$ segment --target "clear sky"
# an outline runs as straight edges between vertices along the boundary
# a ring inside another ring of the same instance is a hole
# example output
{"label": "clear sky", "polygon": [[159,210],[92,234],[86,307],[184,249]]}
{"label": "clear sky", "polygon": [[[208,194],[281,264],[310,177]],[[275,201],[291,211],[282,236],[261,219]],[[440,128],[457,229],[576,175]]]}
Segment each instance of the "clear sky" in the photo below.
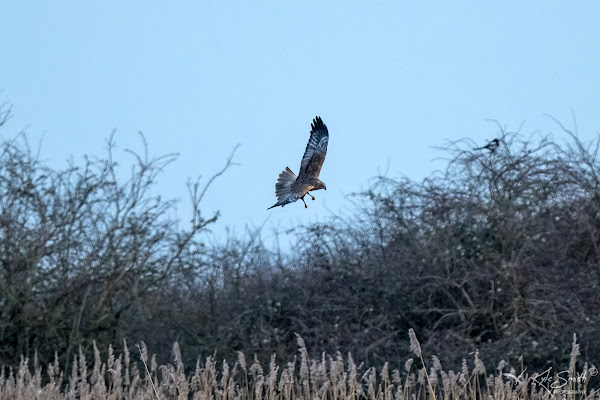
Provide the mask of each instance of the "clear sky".
{"label": "clear sky", "polygon": [[[63,165],[70,154],[79,159],[84,153],[102,154],[105,139],[115,128],[123,162],[123,148],[140,148],[136,132],[143,131],[153,154],[180,152],[180,159],[165,172],[156,191],[164,197],[182,198],[179,215],[187,219],[186,178],[218,171],[235,145],[242,144],[235,158],[240,164],[218,180],[205,198],[205,211],[221,210],[223,216],[215,232],[222,236],[226,226],[242,232],[245,226],[266,223],[266,231],[322,219],[349,206],[344,196],[367,186],[370,178],[389,168],[389,176],[405,175],[417,181],[444,164],[432,160],[441,154],[431,148],[449,138],[470,137],[483,144],[495,136],[496,127],[484,119],[494,118],[515,129],[525,120],[524,131],[538,129],[559,131],[543,114],[548,113],[571,125],[571,111],[575,111],[581,136],[591,137],[600,125],[600,2],[522,1],[495,2],[451,1],[284,1],[181,1],[165,2],[143,1],[15,1],[2,4],[0,17],[0,99],[14,104],[14,116],[2,134],[12,136],[24,128],[34,144],[44,135],[41,157],[54,165]],[[330,130],[329,152],[320,176],[329,190],[316,192],[306,211],[301,202],[267,211],[275,202],[274,187],[277,176],[287,165],[296,172],[309,135],[310,121],[319,114]]]}

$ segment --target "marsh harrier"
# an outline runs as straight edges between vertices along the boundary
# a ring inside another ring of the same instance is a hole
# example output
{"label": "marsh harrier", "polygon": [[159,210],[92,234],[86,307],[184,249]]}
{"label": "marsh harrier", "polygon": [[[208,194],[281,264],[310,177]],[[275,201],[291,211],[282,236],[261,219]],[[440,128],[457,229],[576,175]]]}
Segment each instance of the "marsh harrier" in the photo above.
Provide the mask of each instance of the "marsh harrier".
{"label": "marsh harrier", "polygon": [[329,137],[328,130],[321,118],[318,116],[314,118],[311,127],[311,134],[301,164],[299,173],[297,177],[288,167],[281,173],[275,186],[275,192],[278,202],[268,209],[278,206],[283,206],[301,199],[304,203],[306,209],[307,207],[304,196],[308,194],[314,201],[316,199],[308,192],[320,189],[326,189],[325,183],[318,179],[321,168],[325,159]]}

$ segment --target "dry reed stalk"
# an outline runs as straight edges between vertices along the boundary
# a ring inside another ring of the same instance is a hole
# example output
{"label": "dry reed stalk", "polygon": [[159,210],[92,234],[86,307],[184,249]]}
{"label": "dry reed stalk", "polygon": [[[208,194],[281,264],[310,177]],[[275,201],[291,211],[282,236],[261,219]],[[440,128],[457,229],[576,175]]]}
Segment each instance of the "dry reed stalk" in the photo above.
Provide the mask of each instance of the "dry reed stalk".
{"label": "dry reed stalk", "polygon": [[[338,353],[335,358],[322,354],[320,358],[311,358],[302,338],[297,337],[300,356],[284,365],[278,365],[274,356],[270,360],[267,373],[257,358],[248,366],[244,355],[240,353],[232,368],[224,359],[219,369],[215,355],[207,357],[204,363],[197,359],[195,371],[186,375],[180,348],[176,342],[173,346],[174,363],[158,366],[155,356],[150,357],[147,347],[143,342],[137,348],[146,373],[142,376],[138,371],[138,362],[132,361],[126,347],[117,358],[109,345],[104,360],[98,347],[93,346],[93,360],[87,360],[82,350],[73,358],[70,376],[66,376],[57,359],[46,368],[46,377],[42,379],[42,369],[34,355],[32,362],[23,358],[16,368],[3,368],[0,372],[0,399],[22,400],[35,399],[45,400],[88,399],[110,400],[127,399],[137,400],[151,399],[238,400],[347,400],[438,400],[513,400],[517,399],[552,400],[551,393],[523,372],[523,365],[520,375],[502,360],[492,374],[487,372],[478,352],[474,353],[474,369],[470,370],[465,359],[460,372],[443,369],[442,362],[433,355],[430,370],[423,364],[416,376],[412,358],[407,360],[402,371],[391,368],[386,362],[381,370],[356,365],[350,353],[345,359]],[[590,400],[600,398],[598,392],[592,388],[597,382],[571,380],[565,389],[572,391],[562,398]],[[568,373],[576,377],[579,347],[574,336]],[[423,362],[423,354],[413,331],[411,349]],[[585,363],[581,375],[593,377],[597,370],[594,365]]]}

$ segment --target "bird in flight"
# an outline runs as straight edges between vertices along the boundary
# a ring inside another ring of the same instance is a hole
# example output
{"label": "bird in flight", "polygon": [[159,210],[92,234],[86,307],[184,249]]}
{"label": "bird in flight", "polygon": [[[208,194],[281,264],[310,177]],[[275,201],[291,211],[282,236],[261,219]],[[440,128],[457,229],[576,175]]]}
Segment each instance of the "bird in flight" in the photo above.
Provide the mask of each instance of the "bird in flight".
{"label": "bird in flight", "polygon": [[496,138],[491,141],[485,146],[473,149],[475,150],[479,150],[486,149],[490,150],[491,153],[494,153],[499,146],[500,144],[500,140],[497,138]]}
{"label": "bird in flight", "polygon": [[275,186],[275,192],[278,202],[272,206],[267,209],[269,209],[279,206],[283,206],[301,199],[304,203],[306,209],[307,207],[304,197],[308,194],[314,200],[316,199],[308,192],[320,189],[326,189],[325,183],[318,179],[321,168],[325,159],[329,137],[328,130],[321,118],[318,116],[313,119],[311,126],[311,135],[302,159],[299,173],[297,177],[287,166],[281,173]]}

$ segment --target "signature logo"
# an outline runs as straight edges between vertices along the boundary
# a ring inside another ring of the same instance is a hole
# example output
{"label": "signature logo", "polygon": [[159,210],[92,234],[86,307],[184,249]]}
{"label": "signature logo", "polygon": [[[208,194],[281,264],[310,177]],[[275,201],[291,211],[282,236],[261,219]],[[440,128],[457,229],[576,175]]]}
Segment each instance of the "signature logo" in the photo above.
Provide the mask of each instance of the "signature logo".
{"label": "signature logo", "polygon": [[588,370],[581,373],[576,371],[571,375],[568,370],[561,371],[554,374],[552,374],[552,367],[550,367],[546,370],[540,373],[536,373],[531,376],[532,382],[542,387],[552,396],[557,393],[561,393],[568,391],[567,387],[570,383],[576,385],[585,383],[590,378],[598,374],[598,369],[592,365]]}

